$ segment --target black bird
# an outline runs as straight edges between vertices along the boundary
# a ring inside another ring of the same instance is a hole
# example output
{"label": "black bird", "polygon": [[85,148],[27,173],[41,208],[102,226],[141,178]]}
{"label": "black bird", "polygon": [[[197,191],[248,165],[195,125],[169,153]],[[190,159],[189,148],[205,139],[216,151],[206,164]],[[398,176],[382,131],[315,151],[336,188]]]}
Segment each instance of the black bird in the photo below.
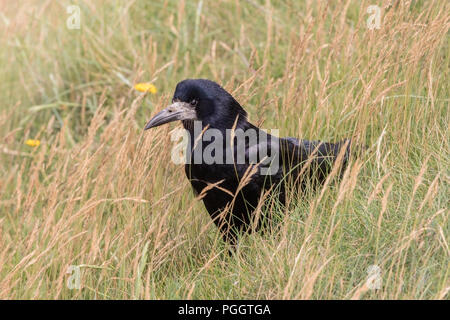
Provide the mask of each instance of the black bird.
{"label": "black bird", "polygon": [[[348,161],[350,150],[350,139],[335,143],[325,143],[317,141],[298,140],[294,138],[278,138],[267,133],[247,121],[247,113],[233,97],[217,83],[204,79],[188,79],[178,83],[172,100],[172,104],[154,116],[145,126],[145,130],[177,120],[181,120],[190,137],[187,149],[185,172],[194,190],[202,199],[206,208],[214,222],[221,232],[225,241],[234,247],[240,232],[250,232],[260,230],[273,218],[267,216],[255,217],[255,209],[265,203],[263,199],[277,199],[280,204],[284,206],[286,189],[289,185],[302,191],[309,186],[316,187],[324,183],[338,158],[337,175],[340,176]],[[236,134],[239,130],[244,136]],[[212,159],[207,159],[208,154]]]}

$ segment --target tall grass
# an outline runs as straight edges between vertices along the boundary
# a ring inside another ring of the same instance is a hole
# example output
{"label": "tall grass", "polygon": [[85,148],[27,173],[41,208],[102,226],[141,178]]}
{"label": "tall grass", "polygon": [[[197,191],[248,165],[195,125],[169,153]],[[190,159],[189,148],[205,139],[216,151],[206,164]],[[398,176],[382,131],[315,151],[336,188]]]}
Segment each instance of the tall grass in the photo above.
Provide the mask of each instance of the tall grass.
{"label": "tall grass", "polygon": [[[447,0],[431,1],[293,1],[0,1],[0,60],[2,67],[0,87],[0,299],[171,299],[176,298],[297,299],[448,299],[449,282],[449,98],[449,44],[450,4]],[[229,257],[219,235],[202,203],[193,195],[182,166],[172,164],[170,132],[176,125],[164,126],[145,133],[141,130],[150,116],[167,104],[178,81],[187,78],[204,77],[221,83],[248,110],[252,122],[266,128],[280,128],[280,135],[334,141],[348,136],[369,147],[363,158],[353,159],[340,184],[327,184],[319,192],[300,198],[289,197],[286,208],[270,208],[283,217],[280,230],[243,237],[236,256]],[[81,7],[81,30],[66,28],[67,6],[74,4]],[[378,4],[382,10],[380,29],[367,29],[368,5]],[[144,95],[134,90],[132,84],[145,81],[153,82],[159,90],[155,95]],[[381,287],[374,291],[368,282],[368,269],[375,264],[380,269]],[[69,289],[70,266],[80,267],[81,288]],[[23,144],[28,139],[41,139],[41,146],[33,148]]]}

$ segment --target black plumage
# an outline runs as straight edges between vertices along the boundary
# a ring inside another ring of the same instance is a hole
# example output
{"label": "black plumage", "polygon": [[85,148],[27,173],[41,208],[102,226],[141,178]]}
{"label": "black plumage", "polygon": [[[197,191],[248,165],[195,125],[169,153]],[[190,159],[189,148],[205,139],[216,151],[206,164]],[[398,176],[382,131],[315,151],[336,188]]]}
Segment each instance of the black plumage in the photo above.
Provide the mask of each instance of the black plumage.
{"label": "black plumage", "polygon": [[[254,232],[265,226],[265,222],[271,222],[271,216],[260,216],[255,222],[254,210],[265,202],[259,202],[263,198],[275,199],[284,206],[286,190],[291,186],[301,191],[310,186],[314,188],[324,183],[339,155],[339,176],[347,165],[350,149],[350,141],[346,140],[336,143],[325,143],[317,141],[298,140],[294,138],[278,138],[267,134],[247,121],[247,113],[229,93],[213,81],[202,79],[187,79],[177,84],[171,105],[159,113],[147,124],[146,129],[152,128],[171,121],[181,120],[185,129],[189,132],[190,142],[187,148],[188,162],[185,166],[186,175],[196,193],[200,195],[208,212],[223,235],[224,240],[234,245],[240,232]],[[212,163],[193,161],[196,151],[205,152],[217,138],[199,143],[200,136],[210,129],[214,129],[233,142],[223,146],[223,154],[219,155],[215,149],[211,154],[220,160]],[[245,139],[240,146],[238,138],[234,133],[238,130],[256,132],[257,140]],[[200,121],[202,132],[195,132],[195,121]],[[264,174],[261,170],[269,168],[271,164],[274,168],[270,174]],[[227,150],[232,160],[227,162]],[[245,161],[236,161],[240,155]],[[269,154],[271,163],[267,162]]]}

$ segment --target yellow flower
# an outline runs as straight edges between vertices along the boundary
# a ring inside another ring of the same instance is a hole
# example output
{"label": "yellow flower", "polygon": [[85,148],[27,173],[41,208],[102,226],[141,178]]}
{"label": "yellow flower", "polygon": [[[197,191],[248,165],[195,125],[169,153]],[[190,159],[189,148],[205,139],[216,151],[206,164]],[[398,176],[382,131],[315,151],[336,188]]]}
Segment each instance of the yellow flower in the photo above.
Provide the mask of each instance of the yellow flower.
{"label": "yellow flower", "polygon": [[40,140],[34,139],[29,139],[25,141],[25,144],[31,147],[38,147],[40,144],[41,143]]}
{"label": "yellow flower", "polygon": [[150,92],[151,94],[155,94],[157,93],[157,89],[153,84],[149,83],[139,83],[134,86],[134,87],[137,91],[144,92]]}

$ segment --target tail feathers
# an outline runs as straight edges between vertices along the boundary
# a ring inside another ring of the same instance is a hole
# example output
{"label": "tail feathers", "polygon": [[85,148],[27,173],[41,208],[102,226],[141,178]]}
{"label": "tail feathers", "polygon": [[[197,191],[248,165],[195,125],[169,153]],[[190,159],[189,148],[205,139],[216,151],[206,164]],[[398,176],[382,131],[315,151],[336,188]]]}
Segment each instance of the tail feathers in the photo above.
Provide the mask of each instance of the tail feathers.
{"label": "tail feathers", "polygon": [[341,150],[345,148],[344,154],[339,162],[339,171],[337,176],[341,178],[350,160],[350,156],[355,153],[359,154],[365,148],[356,147],[351,139],[345,139],[335,143],[318,141],[300,140],[290,137],[282,139],[283,145],[283,155],[285,159],[289,159],[286,162],[288,168],[297,168],[291,172],[296,178],[302,171],[303,166],[297,164],[306,164],[307,171],[303,173],[304,177],[299,180],[303,183],[308,177],[312,181],[318,182],[319,185],[323,183],[331,172],[339,157]]}
{"label": "tail feathers", "polygon": [[345,151],[339,165],[340,166],[338,176],[341,177],[347,166],[349,161],[351,149],[351,139],[346,139],[335,143],[329,142],[301,140],[303,148],[306,150],[306,153],[314,158],[314,162],[313,169],[315,166],[315,174],[319,182],[323,183],[328,175],[329,175],[339,156],[341,151],[345,146]]}
{"label": "tail feathers", "polygon": [[345,145],[346,149],[344,157],[346,159],[349,159],[351,144],[351,139],[344,139],[344,140],[336,143],[317,141],[301,140],[301,144],[308,154],[312,154],[314,153],[319,157],[337,158],[341,150]]}
{"label": "tail feathers", "polygon": [[351,139],[345,139],[339,142],[335,143],[327,142],[323,142],[319,140],[312,141],[306,140],[298,140],[291,137],[284,138],[288,143],[292,145],[291,149],[295,152],[300,152],[301,158],[305,161],[305,156],[308,157],[312,155],[315,158],[334,163],[342,149],[345,145],[346,149],[344,156],[343,161],[346,165],[349,159],[351,150]]}

